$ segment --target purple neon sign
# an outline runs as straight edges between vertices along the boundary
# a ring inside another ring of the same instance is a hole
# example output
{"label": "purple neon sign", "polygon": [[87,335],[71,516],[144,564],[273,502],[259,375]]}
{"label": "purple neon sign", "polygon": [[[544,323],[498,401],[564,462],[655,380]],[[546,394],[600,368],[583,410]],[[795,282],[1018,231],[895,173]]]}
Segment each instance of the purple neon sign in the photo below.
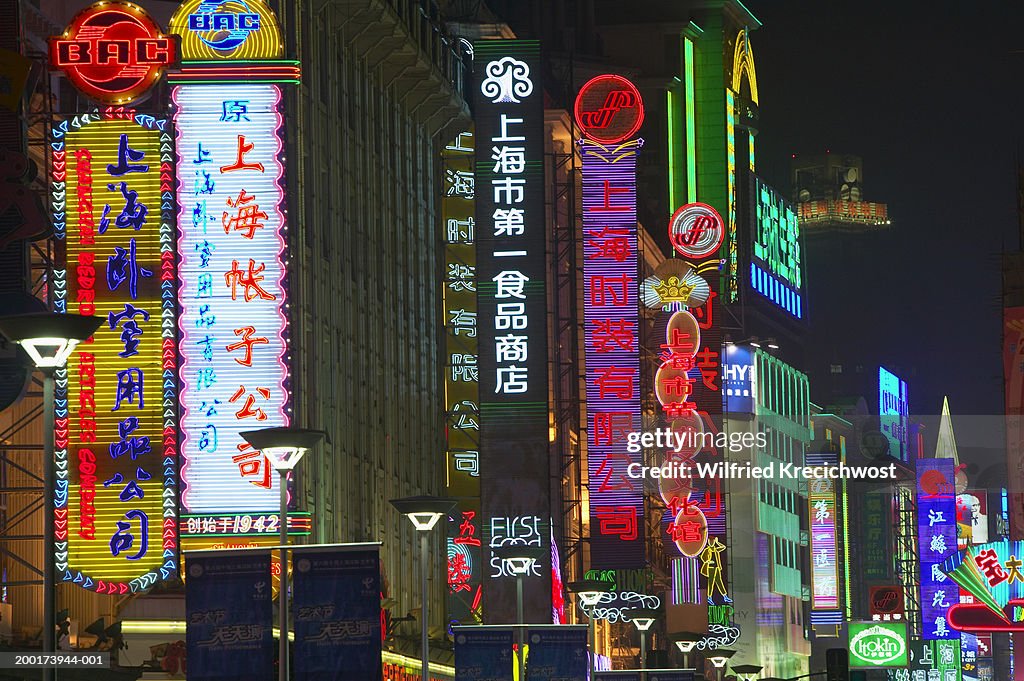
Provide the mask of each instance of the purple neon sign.
{"label": "purple neon sign", "polygon": [[640,428],[639,344],[638,333],[638,273],[636,195],[636,159],[643,140],[634,140],[610,148],[590,140],[582,140],[584,280],[586,381],[592,567],[612,569],[642,567],[644,562],[642,533],[643,501],[641,485],[626,474],[629,464],[639,461],[639,455],[626,452],[627,434]]}
{"label": "purple neon sign", "polygon": [[958,639],[960,634],[948,625],[947,614],[949,607],[959,602],[959,586],[940,569],[945,558],[957,552],[956,502],[954,476],[954,463],[952,459],[918,459],[917,464],[917,498],[922,628],[923,638],[927,640]]}

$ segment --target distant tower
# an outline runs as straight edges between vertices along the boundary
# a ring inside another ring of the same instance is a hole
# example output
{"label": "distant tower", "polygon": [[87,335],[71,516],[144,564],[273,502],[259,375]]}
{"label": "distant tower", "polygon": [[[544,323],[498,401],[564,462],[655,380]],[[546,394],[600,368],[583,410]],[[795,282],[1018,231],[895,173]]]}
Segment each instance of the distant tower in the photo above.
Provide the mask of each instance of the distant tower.
{"label": "distant tower", "polygon": [[863,186],[863,165],[860,156],[827,153],[818,155],[794,156],[792,160],[793,201],[797,205],[801,227],[807,237],[830,232],[868,232],[887,229],[891,224],[885,203],[865,201]]}

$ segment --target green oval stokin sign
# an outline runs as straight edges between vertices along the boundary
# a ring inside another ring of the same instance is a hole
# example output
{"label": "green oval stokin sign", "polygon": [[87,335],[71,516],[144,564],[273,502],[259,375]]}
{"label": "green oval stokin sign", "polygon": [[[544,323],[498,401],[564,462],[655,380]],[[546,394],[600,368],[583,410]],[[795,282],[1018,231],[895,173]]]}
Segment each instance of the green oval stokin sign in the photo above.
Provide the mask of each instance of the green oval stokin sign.
{"label": "green oval stokin sign", "polygon": [[907,650],[905,625],[885,623],[850,623],[850,644],[851,666],[870,667],[898,667],[907,665]]}

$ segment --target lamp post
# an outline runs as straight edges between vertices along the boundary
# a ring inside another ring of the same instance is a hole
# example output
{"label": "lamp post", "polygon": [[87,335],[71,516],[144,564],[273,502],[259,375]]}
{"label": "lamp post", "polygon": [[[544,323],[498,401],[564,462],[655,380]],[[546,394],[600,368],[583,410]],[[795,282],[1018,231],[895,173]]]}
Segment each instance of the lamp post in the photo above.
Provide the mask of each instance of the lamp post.
{"label": "lamp post", "polygon": [[[43,427],[44,449],[43,472],[44,501],[43,592],[44,621],[42,635],[43,653],[55,653],[55,594],[54,517],[53,492],[55,485],[54,451],[55,447],[55,371],[66,363],[77,344],[91,337],[104,321],[99,317],[43,312],[0,317],[0,331],[7,339],[23,348],[43,375]],[[55,673],[53,667],[44,667],[42,676],[44,681],[52,681]]]}
{"label": "lamp post", "polygon": [[281,570],[279,596],[279,681],[288,681],[289,675],[288,634],[289,629],[288,616],[288,584],[287,561],[288,526],[287,517],[287,474],[294,469],[306,452],[316,446],[327,435],[323,431],[289,427],[272,427],[252,431],[240,432],[241,437],[255,449],[263,453],[279,475],[280,501],[280,562]]}
{"label": "lamp post", "polygon": [[391,500],[390,503],[398,512],[408,517],[420,535],[421,573],[421,642],[422,656],[421,681],[429,681],[428,605],[428,568],[427,564],[428,548],[428,534],[442,517],[446,515],[458,503],[453,499],[424,495]]}
{"label": "lamp post", "polygon": [[738,665],[732,665],[732,671],[744,681],[757,681],[759,675],[763,668],[762,666],[750,664],[740,664]]}
{"label": "lamp post", "polygon": [[[597,653],[595,620],[593,610],[600,601],[602,594],[612,592],[612,587],[611,583],[599,580],[586,579],[568,583],[567,587],[570,592],[576,593],[579,598],[581,610],[588,615],[588,623],[591,642],[590,667],[590,679],[593,680],[596,670],[596,659]],[[588,607],[592,608],[590,612],[586,611]]]}
{"label": "lamp post", "polygon": [[645,608],[636,608],[627,611],[623,614],[629,617],[640,633],[641,644],[640,649],[640,666],[641,670],[646,670],[646,633],[654,623],[656,618],[660,614],[657,610]]}
{"label": "lamp post", "polygon": [[683,666],[690,669],[691,665],[689,659],[689,655],[697,644],[704,637],[700,634],[689,632],[681,632],[670,635],[670,637],[675,643],[677,647],[683,655]]}
{"label": "lamp post", "polygon": [[494,555],[502,559],[512,574],[516,576],[517,610],[517,632],[516,636],[519,661],[519,681],[525,681],[525,637],[523,629],[524,620],[523,609],[523,579],[529,573],[538,559],[544,555],[545,551],[542,547],[519,545],[500,546],[493,550]]}
{"label": "lamp post", "polygon": [[736,653],[736,651],[727,649],[717,649],[707,657],[718,671],[719,678],[723,677],[724,671],[722,671],[726,666],[728,662]]}

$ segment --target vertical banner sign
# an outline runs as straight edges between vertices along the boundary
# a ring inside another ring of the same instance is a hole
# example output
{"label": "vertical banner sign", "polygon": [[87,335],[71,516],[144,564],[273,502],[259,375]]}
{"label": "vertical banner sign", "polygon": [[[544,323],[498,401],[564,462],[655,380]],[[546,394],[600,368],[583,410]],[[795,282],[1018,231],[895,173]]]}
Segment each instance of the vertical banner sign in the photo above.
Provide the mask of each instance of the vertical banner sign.
{"label": "vertical banner sign", "polygon": [[[1003,351],[1004,383],[1005,387],[1005,412],[1007,416],[1007,451],[1019,453],[1024,451],[1024,307],[1004,308]],[[1009,491],[1011,495],[1010,512],[1011,538],[1016,539],[1024,539],[1024,456],[1017,455],[1009,458]]]}
{"label": "vertical banner sign", "polygon": [[638,152],[643,142],[639,138],[607,146],[589,139],[580,140],[582,160],[585,337],[591,566],[604,569],[637,568],[645,566],[643,529],[644,507],[642,486],[627,474],[630,464],[641,462],[640,454],[627,451],[627,434],[640,430],[640,389],[638,323],[638,267],[636,201],[636,166]]}
{"label": "vertical banner sign", "polygon": [[917,502],[919,541],[922,636],[925,640],[938,640],[959,639],[959,633],[948,626],[947,614],[950,607],[958,603],[960,590],[956,583],[943,572],[941,567],[944,560],[957,552],[954,464],[953,459],[918,459],[917,464]]}
{"label": "vertical banner sign", "polygon": [[182,67],[170,75],[177,133],[180,326],[183,508],[188,514],[224,518],[217,531],[230,535],[243,524],[231,522],[230,514],[259,514],[261,527],[278,527],[279,483],[265,456],[251,448],[239,435],[243,430],[288,425],[287,324],[284,255],[286,231],[280,83],[297,81],[298,64],[280,59],[284,51],[275,15],[262,0],[247,0],[241,13],[233,4],[186,0],[170,19],[169,30],[181,39]]}
{"label": "vertical banner sign", "polygon": [[[485,40],[474,43],[477,80],[475,158],[477,263],[480,424],[481,513],[487,524],[485,536],[491,549],[507,543],[530,544],[548,549],[550,540],[546,526],[550,521],[548,435],[548,393],[544,179],[543,98],[539,45],[536,41]],[[483,594],[489,622],[512,622],[515,617],[515,584],[502,560],[489,554],[490,570]],[[545,622],[551,617],[550,558],[540,558],[524,584],[526,621]]]}
{"label": "vertical banner sign", "polygon": [[55,237],[63,243],[67,267],[54,272],[54,306],[58,312],[99,316],[105,321],[57,373],[55,453],[57,472],[54,537],[56,566],[62,579],[104,594],[135,592],[177,575],[177,450],[175,326],[172,143],[169,122],[125,109],[80,115],[54,126],[52,177]]}
{"label": "vertical banner sign", "polygon": [[[808,479],[810,536],[812,558],[811,562],[812,574],[812,610],[837,610],[840,606],[838,584],[836,501],[836,480],[823,477]],[[837,455],[828,453],[806,455],[806,466],[837,466]]]}
{"label": "vertical banner sign", "polygon": [[476,256],[474,202],[476,193],[474,170],[474,134],[470,131],[459,133],[442,151],[444,189],[441,200],[442,227],[445,245],[444,300],[443,308],[447,358],[444,375],[447,441],[446,464],[446,495],[459,501],[448,522],[447,571],[449,618],[461,624],[478,624],[482,622],[481,606],[483,565],[480,508],[480,440]]}
{"label": "vertical banner sign", "polygon": [[231,554],[189,554],[186,584],[186,639],[188,666],[188,678],[192,681],[270,681],[276,677],[274,662],[275,646],[272,630],[271,570],[269,553],[239,552]]}
{"label": "vertical banner sign", "polygon": [[527,681],[547,681],[551,679],[557,679],[561,681],[587,681],[588,672],[587,640],[588,634],[588,626],[565,625],[556,627],[529,630],[529,648]]}
{"label": "vertical banner sign", "polygon": [[455,651],[455,681],[513,681],[513,629],[454,627]]}
{"label": "vertical banner sign", "polygon": [[639,454],[626,449],[627,435],[640,429],[639,316],[638,280],[639,264],[636,206],[636,165],[643,139],[633,138],[642,126],[644,115],[642,97],[633,83],[619,75],[605,74],[591,79],[579,90],[574,107],[575,119],[585,137],[579,141],[582,157],[584,280],[584,314],[591,567],[611,569],[644,567],[644,503],[642,487],[627,474],[630,464],[642,461]]}
{"label": "vertical banner sign", "polygon": [[293,609],[295,620],[294,678],[298,681],[381,681],[381,594],[379,552],[375,549],[369,550],[296,549],[293,558]]}
{"label": "vertical banner sign", "polygon": [[861,507],[859,527],[860,533],[860,564],[864,572],[864,579],[870,582],[889,582],[892,578],[893,557],[886,547],[891,546],[890,536],[892,524],[890,511],[886,500],[886,496],[879,492],[869,492],[861,498]]}

